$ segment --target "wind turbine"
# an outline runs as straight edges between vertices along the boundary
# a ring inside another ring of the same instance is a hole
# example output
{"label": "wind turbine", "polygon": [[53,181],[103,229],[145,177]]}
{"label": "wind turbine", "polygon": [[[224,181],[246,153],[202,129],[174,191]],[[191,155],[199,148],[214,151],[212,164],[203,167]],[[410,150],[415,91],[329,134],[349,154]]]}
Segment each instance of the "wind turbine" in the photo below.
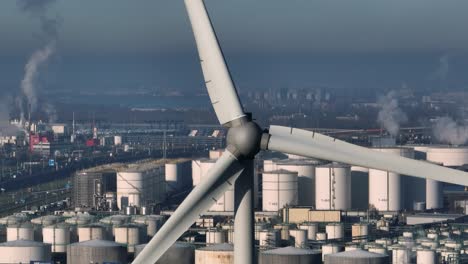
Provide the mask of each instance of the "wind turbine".
{"label": "wind turbine", "polygon": [[394,155],[375,151],[361,147],[314,132],[282,126],[271,126],[263,131],[253,120],[250,114],[244,112],[206,9],[203,0],[184,0],[194,33],[206,86],[213,107],[220,123],[228,129],[226,150],[199,184],[192,191],[134,261],[137,264],[155,263],[170,246],[206,211],[214,204],[215,200],[225,192],[231,185],[235,185],[234,260],[236,264],[254,264],[254,221],[253,198],[253,159],[260,150],[271,150],[325,160],[339,162],[429,179],[468,186],[468,173]]}

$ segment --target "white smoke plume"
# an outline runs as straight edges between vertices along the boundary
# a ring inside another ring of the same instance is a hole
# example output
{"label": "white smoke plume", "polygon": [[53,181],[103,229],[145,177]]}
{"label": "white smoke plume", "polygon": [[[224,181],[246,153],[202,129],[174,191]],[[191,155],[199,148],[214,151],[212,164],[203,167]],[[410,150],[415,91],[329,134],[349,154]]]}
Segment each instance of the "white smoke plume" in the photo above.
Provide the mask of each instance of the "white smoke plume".
{"label": "white smoke plume", "polygon": [[[21,82],[21,93],[24,98],[19,100],[19,107],[21,111],[21,120],[24,121],[27,117],[25,111],[27,110],[30,114],[38,109],[38,91],[37,82],[41,67],[44,66],[55,52],[56,48],[56,42],[58,31],[58,27],[60,20],[57,18],[50,18],[46,16],[47,10],[51,4],[57,0],[18,0],[17,2],[19,9],[39,21],[41,28],[41,36],[45,41],[46,44],[41,48],[37,50],[32,54],[24,68],[25,72],[24,76]],[[41,106],[45,112],[50,112],[52,105]]]}
{"label": "white smoke plume", "polygon": [[443,118],[438,118],[435,122],[433,126],[433,133],[436,139],[442,143],[447,143],[453,145],[462,145],[468,142],[468,125],[459,124],[454,120],[450,117],[441,117]]}
{"label": "white smoke plume", "polygon": [[399,108],[399,104],[396,95],[395,91],[391,91],[384,96],[380,96],[377,101],[380,108],[378,115],[378,123],[391,135],[395,137],[398,133],[400,128],[400,124],[408,121],[407,115]]}

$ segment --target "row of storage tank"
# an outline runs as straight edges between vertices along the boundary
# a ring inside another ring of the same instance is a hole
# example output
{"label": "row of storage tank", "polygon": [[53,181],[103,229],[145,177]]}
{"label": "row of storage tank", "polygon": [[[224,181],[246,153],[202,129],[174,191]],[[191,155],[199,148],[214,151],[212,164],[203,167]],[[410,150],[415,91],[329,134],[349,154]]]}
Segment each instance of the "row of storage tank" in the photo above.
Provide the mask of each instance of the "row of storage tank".
{"label": "row of storage tank", "polygon": [[[262,170],[253,172],[255,185],[254,192],[256,208],[266,211],[278,211],[286,205],[312,206],[320,210],[341,210],[374,208],[380,211],[396,211],[406,209],[415,210],[435,209],[442,208],[442,183],[437,181],[405,176],[389,172],[335,163],[325,164],[321,161],[290,155],[289,159],[276,159],[264,160]],[[221,155],[221,150],[210,151],[209,158],[194,160],[190,163],[185,161],[166,163],[165,168],[164,179],[160,178],[163,174],[158,167],[152,167],[146,170],[118,172],[117,177],[117,204],[120,209],[127,206],[146,206],[144,201],[161,199],[163,193],[177,192],[198,184]],[[422,159],[448,167],[458,167],[468,163],[468,147],[414,146],[406,146],[391,148],[376,148],[375,150],[409,158]],[[209,211],[216,212],[234,211],[234,186],[219,197]]]}
{"label": "row of storage tank", "polygon": [[[329,223],[324,226],[317,223],[306,222],[298,225],[292,224],[274,224],[258,221],[255,225],[255,238],[258,242],[260,263],[282,263],[286,259],[291,263],[344,263],[339,261],[354,259],[354,263],[387,263],[391,259],[393,263],[438,263],[438,259],[457,260],[468,251],[468,229],[451,227],[405,232],[398,238],[382,238],[371,241],[368,235],[375,233],[374,226],[367,223],[356,223],[351,226],[351,243],[344,243],[348,232],[343,223]],[[39,261],[49,261],[54,256],[67,254],[67,263],[93,263],[110,262],[125,263],[131,255],[139,253],[147,240],[154,235],[164,222],[164,217],[155,215],[145,216],[114,215],[103,218],[98,221],[91,215],[80,215],[69,218],[58,216],[45,216],[29,220],[23,214],[0,219],[0,224],[7,225],[6,230],[7,242],[0,244],[0,263],[27,263],[32,260]],[[216,228],[203,229],[199,231],[205,238],[206,247],[196,249],[191,243],[177,243],[164,255],[162,263],[232,263],[233,256],[232,245],[234,238],[233,223],[219,224]],[[188,241],[197,241],[188,237]]]}
{"label": "row of storage tank", "polygon": [[[263,211],[276,211],[287,205],[312,206],[319,210],[376,209],[380,211],[397,211],[405,209],[414,210],[438,209],[443,207],[443,183],[432,180],[426,180],[414,177],[404,176],[395,173],[335,163],[322,164],[314,160],[307,159],[291,160],[264,160],[263,168],[262,193]],[[454,168],[468,164],[468,148],[421,147],[383,148],[375,150],[411,158],[420,157],[422,152],[427,161]]]}
{"label": "row of storage tank", "polygon": [[114,215],[103,218],[98,221],[94,216],[85,214],[72,217],[67,217],[51,215],[34,218],[29,221],[27,216],[19,214],[0,219],[0,224],[5,226],[6,242],[0,244],[0,263],[28,263],[32,261],[50,261],[52,257],[62,261],[67,254],[67,263],[91,263],[114,262],[121,263],[122,257],[127,258],[127,253],[133,254],[137,245],[147,242],[157,232],[164,222],[165,217],[157,215],[136,216]]}

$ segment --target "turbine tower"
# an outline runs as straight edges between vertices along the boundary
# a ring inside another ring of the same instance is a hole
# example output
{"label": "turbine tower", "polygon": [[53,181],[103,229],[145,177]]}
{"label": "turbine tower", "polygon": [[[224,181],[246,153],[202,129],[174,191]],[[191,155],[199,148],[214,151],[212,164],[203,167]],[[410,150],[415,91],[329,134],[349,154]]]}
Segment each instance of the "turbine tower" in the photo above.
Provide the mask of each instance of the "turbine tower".
{"label": "turbine tower", "polygon": [[215,200],[231,186],[235,185],[234,260],[236,264],[254,264],[254,226],[253,193],[253,159],[260,150],[269,150],[377,169],[412,176],[468,186],[468,173],[381,152],[358,146],[317,133],[289,127],[273,126],[263,130],[253,121],[250,114],[244,112],[206,9],[203,0],[184,0],[194,34],[207,90],[212,104],[219,122],[228,129],[226,150],[199,184],[192,191],[134,261],[135,264],[155,263],[172,244],[205,212],[214,204]]}

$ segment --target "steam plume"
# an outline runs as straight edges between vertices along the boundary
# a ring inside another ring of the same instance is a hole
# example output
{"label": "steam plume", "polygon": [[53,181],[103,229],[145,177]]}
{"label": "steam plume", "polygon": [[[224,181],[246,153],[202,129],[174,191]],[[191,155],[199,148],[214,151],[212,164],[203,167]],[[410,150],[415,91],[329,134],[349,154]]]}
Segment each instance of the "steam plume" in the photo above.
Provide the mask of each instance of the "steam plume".
{"label": "steam plume", "polygon": [[390,135],[395,136],[398,134],[400,128],[400,124],[408,121],[406,114],[399,108],[398,100],[394,91],[390,91],[389,93],[384,96],[380,96],[377,101],[380,108],[378,115],[378,122]]}
{"label": "steam plume", "polygon": [[[25,99],[25,100],[20,99],[19,107],[21,111],[21,120],[24,121],[26,117],[25,112],[26,108],[31,113],[38,109],[37,80],[40,72],[40,68],[44,66],[55,52],[56,48],[56,41],[58,33],[59,19],[57,18],[50,18],[45,15],[50,5],[57,0],[18,0],[17,2],[19,9],[33,18],[38,20],[41,28],[41,36],[45,41],[46,44],[41,48],[37,50],[32,54],[24,68],[25,72],[24,76],[21,82],[21,92]],[[50,112],[53,107],[50,105],[48,106],[43,106],[43,111]]]}
{"label": "steam plume", "polygon": [[433,74],[432,79],[439,80],[446,80],[449,72],[449,56],[446,54],[439,58],[439,65],[438,67]]}
{"label": "steam plume", "polygon": [[468,125],[460,125],[451,118],[449,117],[443,117],[437,119],[433,126],[433,133],[437,140],[443,143],[448,143],[452,145],[460,145],[464,144],[468,142]]}

